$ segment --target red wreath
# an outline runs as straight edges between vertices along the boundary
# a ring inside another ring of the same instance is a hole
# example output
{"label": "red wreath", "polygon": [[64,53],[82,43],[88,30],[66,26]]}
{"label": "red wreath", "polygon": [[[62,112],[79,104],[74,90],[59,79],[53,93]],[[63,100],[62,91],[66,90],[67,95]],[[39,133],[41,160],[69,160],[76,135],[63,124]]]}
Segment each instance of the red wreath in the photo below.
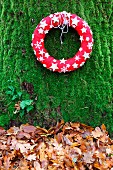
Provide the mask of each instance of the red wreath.
{"label": "red wreath", "polygon": [[[43,66],[50,70],[60,72],[67,72],[75,70],[84,65],[84,64],[89,57],[89,56],[92,51],[93,41],[92,32],[90,28],[87,23],[75,14],[71,14],[64,11],[65,12],[60,12],[52,14],[43,19],[42,20],[38,25],[35,30],[32,36],[32,46],[34,50],[35,55],[37,56],[37,60],[43,64]],[[81,46],[78,51],[73,58],[70,58],[66,60],[64,58],[60,60],[55,59],[54,57],[50,56],[44,46],[44,39],[49,30],[53,28],[57,28],[61,26],[65,26],[66,25],[73,27],[76,30],[80,36]]]}

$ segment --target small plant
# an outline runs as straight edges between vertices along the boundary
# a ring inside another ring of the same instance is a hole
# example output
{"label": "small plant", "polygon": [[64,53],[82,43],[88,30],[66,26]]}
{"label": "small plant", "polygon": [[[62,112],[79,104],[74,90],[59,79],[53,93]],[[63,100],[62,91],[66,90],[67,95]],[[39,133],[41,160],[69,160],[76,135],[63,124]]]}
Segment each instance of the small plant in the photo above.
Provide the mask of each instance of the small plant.
{"label": "small plant", "polygon": [[17,92],[16,91],[14,87],[12,86],[8,86],[8,91],[7,89],[6,94],[13,96],[12,97],[13,102],[15,99],[20,99],[22,95],[22,92],[21,91]]}
{"label": "small plant", "polygon": [[20,115],[22,118],[25,113],[26,110],[27,112],[27,113],[31,111],[31,109],[32,111],[34,107],[33,104],[33,100],[24,100],[20,102]]}
{"label": "small plant", "polygon": [[30,100],[23,100],[21,99],[22,95],[22,92],[21,91],[17,92],[16,92],[15,88],[11,85],[12,86],[8,86],[8,91],[7,89],[6,94],[11,95],[12,99],[13,102],[14,100],[18,99],[18,101],[15,105],[15,109],[16,109],[14,112],[14,114],[21,113],[19,114],[21,118],[23,117],[26,112],[29,113],[32,109],[33,111],[34,106],[33,105],[33,100],[29,99]]}
{"label": "small plant", "polygon": [[23,100],[21,101],[17,101],[19,102],[15,104],[15,107],[16,111],[15,109],[14,114],[20,113],[19,114],[21,118],[25,115],[26,111],[28,113],[34,109],[33,103],[34,105],[33,100]]}

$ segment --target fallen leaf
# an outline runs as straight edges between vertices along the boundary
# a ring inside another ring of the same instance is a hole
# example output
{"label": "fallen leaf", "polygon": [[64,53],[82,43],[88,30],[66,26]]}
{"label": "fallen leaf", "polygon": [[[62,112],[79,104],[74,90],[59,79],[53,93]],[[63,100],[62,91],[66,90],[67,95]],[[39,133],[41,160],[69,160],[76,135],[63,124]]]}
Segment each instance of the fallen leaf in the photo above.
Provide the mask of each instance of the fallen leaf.
{"label": "fallen leaf", "polygon": [[32,160],[36,160],[36,154],[35,153],[33,154],[28,155],[27,160],[32,161]]}
{"label": "fallen leaf", "polygon": [[93,158],[93,154],[95,153],[89,152],[87,153],[83,153],[83,160],[84,162],[89,164],[94,162],[96,160]]}
{"label": "fallen leaf", "polygon": [[35,132],[37,128],[31,125],[25,124],[27,125],[21,125],[20,128],[22,130],[26,133],[34,133]]}
{"label": "fallen leaf", "polygon": [[92,134],[94,138],[99,138],[97,137],[103,136],[103,134],[100,128],[98,127],[97,126],[93,132],[92,130]]}

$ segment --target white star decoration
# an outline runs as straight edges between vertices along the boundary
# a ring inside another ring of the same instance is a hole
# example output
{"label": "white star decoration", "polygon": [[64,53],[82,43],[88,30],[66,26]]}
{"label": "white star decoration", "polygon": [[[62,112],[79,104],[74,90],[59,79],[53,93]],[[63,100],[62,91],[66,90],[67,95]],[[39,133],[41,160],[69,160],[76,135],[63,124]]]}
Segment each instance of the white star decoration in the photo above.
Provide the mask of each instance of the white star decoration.
{"label": "white star decoration", "polygon": [[39,54],[43,55],[45,52],[42,50],[44,49],[40,50]]}
{"label": "white star decoration", "polygon": [[64,59],[60,60],[60,65],[61,63],[65,64],[66,60],[63,58]]}
{"label": "white star decoration", "polygon": [[53,25],[51,23],[50,28],[53,28]]}
{"label": "white star decoration", "polygon": [[72,25],[76,25],[77,27],[79,20],[78,21],[77,17],[73,19],[72,20]]}
{"label": "white star decoration", "polygon": [[83,26],[87,27],[88,26],[87,22],[84,21],[83,24]]}
{"label": "white star decoration", "polygon": [[80,46],[79,51],[82,51],[82,48]]}
{"label": "white star decoration", "polygon": [[47,67],[46,64],[43,64],[44,67]]}
{"label": "white star decoration", "polygon": [[79,61],[80,59],[79,55],[78,57],[77,55],[75,58],[76,61]]}
{"label": "white star decoration", "polygon": [[59,21],[58,17],[54,16],[52,19],[54,22],[55,24],[55,22],[59,22]]}
{"label": "white star decoration", "polygon": [[50,14],[49,17],[52,18],[53,16],[53,14]]}
{"label": "white star decoration", "polygon": [[86,41],[89,41],[89,37],[86,37]]}
{"label": "white star decoration", "polygon": [[57,64],[52,63],[52,66],[49,68],[52,69],[54,72],[57,68],[58,70]]}
{"label": "white star decoration", "polygon": [[82,66],[86,63],[84,62],[83,62],[79,65]]}
{"label": "white star decoration", "polygon": [[92,49],[93,44],[91,43],[93,42],[89,43],[88,43],[87,47],[90,49]]}
{"label": "white star decoration", "polygon": [[73,68],[78,68],[78,64],[75,63],[71,66],[73,66]]}
{"label": "white star decoration", "polygon": [[90,54],[85,52],[83,56],[84,56],[85,60],[88,58],[90,58],[89,55]]}
{"label": "white star decoration", "polygon": [[61,68],[61,72],[64,72],[64,74],[67,70],[67,66],[66,68],[65,66]]}
{"label": "white star decoration", "polygon": [[49,54],[47,53],[45,53],[45,57],[48,58],[49,56]]}
{"label": "white star decoration", "polygon": [[45,59],[42,57],[40,57],[39,60],[42,61]]}
{"label": "white star decoration", "polygon": [[49,31],[50,30],[45,30],[44,32],[46,35]]}
{"label": "white star decoration", "polygon": [[34,44],[36,48],[40,48],[42,46],[40,42],[37,41],[36,44]]}
{"label": "white star decoration", "polygon": [[86,33],[86,28],[84,27],[81,29],[82,33]]}
{"label": "white star decoration", "polygon": [[61,12],[61,13],[65,15],[69,14],[65,11]]}
{"label": "white star decoration", "polygon": [[70,64],[66,64],[66,67],[69,68],[70,66]]}
{"label": "white star decoration", "polygon": [[56,62],[58,60],[54,59],[53,62]]}
{"label": "white star decoration", "polygon": [[80,40],[82,43],[83,39],[83,36],[80,36]]}
{"label": "white star decoration", "polygon": [[47,25],[46,22],[47,21],[41,21],[40,23],[40,27],[44,29]]}
{"label": "white star decoration", "polygon": [[44,30],[41,28],[37,31],[41,34],[43,34]]}
{"label": "white star decoration", "polygon": [[40,42],[44,42],[44,39],[40,39]]}

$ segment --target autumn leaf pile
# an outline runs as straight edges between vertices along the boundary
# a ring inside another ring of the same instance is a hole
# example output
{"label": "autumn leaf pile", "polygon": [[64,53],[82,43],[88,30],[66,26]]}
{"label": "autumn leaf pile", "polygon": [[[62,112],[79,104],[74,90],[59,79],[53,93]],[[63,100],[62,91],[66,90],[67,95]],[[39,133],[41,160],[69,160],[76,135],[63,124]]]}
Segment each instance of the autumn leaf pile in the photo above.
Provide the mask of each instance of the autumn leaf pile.
{"label": "autumn leaf pile", "polygon": [[113,170],[113,140],[110,139],[107,131],[105,125],[103,125],[99,128],[100,127],[93,128],[89,126],[79,123],[65,123],[62,121],[55,126],[47,130],[40,127],[35,127],[28,124],[22,125],[19,127],[12,127],[8,130],[4,130],[1,126],[0,131],[0,170],[88,170],[86,169],[93,170]]}

